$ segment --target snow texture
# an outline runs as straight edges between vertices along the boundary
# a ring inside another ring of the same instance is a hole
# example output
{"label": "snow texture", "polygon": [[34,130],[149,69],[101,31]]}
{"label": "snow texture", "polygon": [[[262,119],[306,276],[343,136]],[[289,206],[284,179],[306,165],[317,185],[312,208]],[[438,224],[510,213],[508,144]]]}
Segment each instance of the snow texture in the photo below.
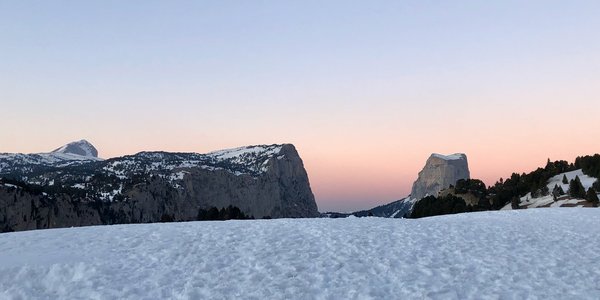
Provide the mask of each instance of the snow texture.
{"label": "snow texture", "polygon": [[208,153],[207,156],[220,160],[234,159],[246,156],[258,155],[259,154],[270,156],[277,154],[281,151],[281,145],[272,145],[270,146],[249,146],[230,149],[220,150]]}
{"label": "snow texture", "polygon": [[433,152],[432,156],[445,160],[456,160],[465,159],[466,155],[461,153],[457,153],[449,155],[445,155],[434,153]]}
{"label": "snow texture", "polygon": [[549,209],[483,212],[418,219],[360,218],[332,219],[293,219],[124,225],[45,230],[0,234],[0,299],[318,299],[600,299],[598,252],[600,242],[600,209]]}

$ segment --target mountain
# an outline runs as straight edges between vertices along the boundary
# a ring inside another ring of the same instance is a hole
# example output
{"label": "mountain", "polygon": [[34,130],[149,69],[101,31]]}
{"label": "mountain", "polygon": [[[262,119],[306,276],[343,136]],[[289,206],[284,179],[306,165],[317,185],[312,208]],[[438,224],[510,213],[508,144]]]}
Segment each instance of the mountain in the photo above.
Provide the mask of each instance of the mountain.
{"label": "mountain", "polygon": [[[358,217],[371,216],[391,218],[402,218],[410,216],[414,206],[419,200],[428,195],[438,196],[439,192],[455,184],[459,179],[468,179],[470,176],[466,154],[459,153],[450,155],[443,155],[435,153],[428,158],[424,167],[421,172],[419,172],[417,180],[414,182],[411,193],[408,197],[383,205],[367,210],[359,211],[346,215],[353,215]],[[324,217],[343,217],[344,214],[327,213]]]}
{"label": "mountain", "polygon": [[[413,186],[413,191],[426,190],[427,197],[419,198],[412,195],[400,200],[368,210],[351,213],[356,216],[401,217],[417,217],[464,212],[518,208],[555,207],[591,207],[598,206],[597,197],[600,197],[600,154],[576,157],[575,163],[569,163],[561,160],[552,162],[548,160],[546,166],[537,169],[527,174],[514,173],[506,179],[501,179],[492,186],[487,186],[480,180],[470,178],[465,154],[442,155],[433,154],[428,160],[424,169],[419,174],[419,178]],[[568,190],[573,186],[577,186],[577,181],[581,185],[578,189],[578,193]],[[327,217],[344,217],[343,214],[328,213]],[[595,198],[592,193],[597,193]]]}
{"label": "mountain", "polygon": [[45,153],[22,154],[20,153],[0,153],[0,176],[7,175],[14,177],[26,177],[26,174],[33,174],[42,173],[50,169],[83,164],[103,160],[97,157],[98,153],[94,146],[82,139],[81,141],[73,142],[63,146],[51,152]]}
{"label": "mountain", "polygon": [[97,158],[98,156],[98,152],[96,148],[92,144],[86,140],[79,140],[81,141],[72,142],[57,149],[50,153],[57,153],[77,155],[86,157],[90,157]]}
{"label": "mountain", "polygon": [[414,183],[411,192],[411,198],[419,200],[428,195],[437,196],[440,191],[456,184],[459,179],[470,179],[470,174],[466,155],[462,154],[442,155],[433,153],[427,160],[425,166],[418,175],[418,179]]}
{"label": "mountain", "polygon": [[308,217],[319,216],[316,204],[303,163],[294,146],[290,144],[250,146],[212,152],[207,154],[189,153],[147,152],[104,160],[94,157],[97,153],[91,144],[80,141],[62,147],[47,155],[83,158],[77,163],[44,164],[46,161],[22,161],[18,164],[13,164],[15,155],[0,159],[0,200],[0,230],[16,230],[121,223],[145,223],[163,220],[185,221],[196,220],[202,210],[232,206],[238,207],[244,214],[257,218]]}

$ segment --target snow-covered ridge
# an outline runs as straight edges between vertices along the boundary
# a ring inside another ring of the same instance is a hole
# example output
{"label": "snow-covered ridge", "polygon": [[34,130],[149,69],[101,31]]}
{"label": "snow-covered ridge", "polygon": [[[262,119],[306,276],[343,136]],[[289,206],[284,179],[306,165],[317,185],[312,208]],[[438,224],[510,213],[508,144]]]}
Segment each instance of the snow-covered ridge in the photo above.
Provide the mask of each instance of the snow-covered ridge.
{"label": "snow-covered ridge", "polygon": [[[190,153],[148,152],[141,152],[137,154],[109,159],[103,169],[111,174],[123,179],[132,173],[149,172],[160,170],[167,171],[184,168],[198,167],[211,170],[225,170],[237,175],[247,174],[258,175],[267,171],[268,167],[267,163],[272,157],[283,160],[284,156],[280,155],[283,145],[256,145],[215,151],[206,154]],[[82,164],[88,162],[104,161],[97,157],[97,151],[93,145],[84,139],[63,146],[49,153],[25,154],[0,153],[0,173],[18,172],[24,174],[45,167],[63,167]]]}
{"label": "snow-covered ridge", "polygon": [[260,154],[270,156],[277,154],[281,151],[283,145],[257,145],[253,146],[248,146],[229,149],[219,150],[205,154],[216,159],[226,159],[239,158],[239,157],[256,155]]}
{"label": "snow-covered ridge", "polygon": [[467,156],[463,153],[457,153],[449,155],[444,155],[436,153],[434,153],[433,152],[432,157],[434,157],[445,160],[456,160],[465,159],[466,157]]}
{"label": "snow-covered ridge", "polygon": [[5,173],[17,171],[23,173],[30,172],[35,169],[47,167],[63,167],[82,164],[84,163],[102,161],[101,158],[80,155],[68,153],[62,153],[59,152],[55,153],[42,153],[32,154],[10,153],[0,153],[0,173]]}
{"label": "snow-covered ridge", "polygon": [[[129,183],[135,178],[147,178],[158,177],[168,181],[171,186],[178,189],[182,189],[182,181],[191,173],[191,169],[196,168],[217,172],[221,171],[230,173],[236,176],[246,175],[256,177],[269,171],[269,161],[286,159],[286,152],[282,150],[285,145],[264,145],[250,146],[216,151],[205,154],[192,153],[150,152],[141,152],[136,154],[104,160],[94,157],[67,153],[72,150],[66,145],[50,153],[32,154],[0,154],[0,175],[6,175],[34,185],[47,186],[56,185],[78,189],[84,189],[105,201],[113,201],[121,192],[124,184]],[[86,146],[86,141],[69,144],[81,145]]]}
{"label": "snow-covered ridge", "polygon": [[79,140],[65,145],[51,152],[45,153],[34,153],[30,154],[14,153],[0,153],[0,173],[13,172],[13,171],[26,172],[42,167],[62,167],[97,161],[102,161],[102,159],[97,157],[97,151],[92,144],[85,140]]}
{"label": "snow-covered ridge", "polygon": [[258,175],[268,170],[268,162],[273,158],[278,159],[282,159],[286,156],[281,155],[282,145],[257,145],[216,151],[207,154],[189,153],[151,152],[141,152],[137,154],[109,160],[104,169],[118,173],[117,169],[127,169],[139,171],[174,170],[184,168],[198,167],[211,170],[225,170],[237,175],[247,174],[252,175]]}

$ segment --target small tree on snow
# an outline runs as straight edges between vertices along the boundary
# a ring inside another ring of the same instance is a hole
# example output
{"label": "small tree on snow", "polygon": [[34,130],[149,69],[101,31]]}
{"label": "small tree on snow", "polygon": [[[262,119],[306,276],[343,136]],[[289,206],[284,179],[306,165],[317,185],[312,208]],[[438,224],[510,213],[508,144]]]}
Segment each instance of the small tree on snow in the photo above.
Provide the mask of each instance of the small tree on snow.
{"label": "small tree on snow", "polygon": [[589,188],[586,194],[586,200],[590,202],[594,203],[595,207],[600,202],[595,189],[593,188]]}
{"label": "small tree on snow", "polygon": [[569,195],[574,198],[585,199],[586,195],[585,189],[582,184],[578,176],[576,176],[575,179],[571,180],[569,184]]}
{"label": "small tree on snow", "polygon": [[512,209],[520,209],[520,200],[518,196],[514,196],[511,201],[511,205]]}
{"label": "small tree on snow", "polygon": [[552,193],[554,201],[556,201],[558,197],[559,197],[565,194],[563,189],[562,188],[562,187],[557,184],[556,184],[554,188],[553,189]]}
{"label": "small tree on snow", "polygon": [[567,174],[563,175],[562,183],[565,184],[569,184],[569,182],[566,176],[566,175]]}
{"label": "small tree on snow", "polygon": [[550,192],[548,187],[546,186],[548,185],[544,185],[540,190],[540,195],[543,196],[548,196]]}

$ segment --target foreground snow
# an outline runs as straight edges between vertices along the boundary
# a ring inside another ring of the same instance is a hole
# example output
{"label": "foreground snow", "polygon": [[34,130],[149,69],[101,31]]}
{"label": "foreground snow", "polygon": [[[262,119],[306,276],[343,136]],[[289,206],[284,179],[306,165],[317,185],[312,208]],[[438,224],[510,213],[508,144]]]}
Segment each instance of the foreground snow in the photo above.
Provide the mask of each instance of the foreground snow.
{"label": "foreground snow", "polygon": [[415,298],[454,299],[523,299],[527,298],[600,299],[600,270],[598,263],[600,244],[600,209],[547,209],[487,212],[436,217],[416,220],[371,218],[236,221],[130,225],[62,229],[0,234],[0,299],[60,298],[113,299],[167,298],[184,299],[188,298],[299,299],[363,299],[374,298],[397,299]]}

